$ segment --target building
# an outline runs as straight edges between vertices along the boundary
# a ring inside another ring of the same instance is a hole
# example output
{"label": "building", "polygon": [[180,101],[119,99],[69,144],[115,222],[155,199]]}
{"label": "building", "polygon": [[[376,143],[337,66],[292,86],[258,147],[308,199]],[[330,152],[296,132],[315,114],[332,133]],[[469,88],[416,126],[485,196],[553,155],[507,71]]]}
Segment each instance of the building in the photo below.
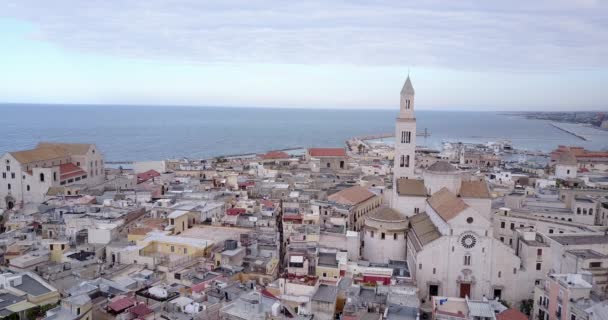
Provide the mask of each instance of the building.
{"label": "building", "polygon": [[522,268],[521,259],[514,249],[507,246],[494,237],[492,218],[492,198],[487,184],[483,178],[476,178],[445,161],[437,161],[423,171],[421,180],[414,170],[415,166],[414,159],[416,128],[413,99],[414,93],[409,76],[401,93],[401,107],[396,123],[395,163],[392,201],[391,208],[408,219],[411,226],[406,243],[407,260],[412,277],[420,290],[420,297],[429,302],[433,296],[467,297],[475,300],[500,298],[512,304],[517,304],[524,298],[533,296],[534,281],[527,281],[523,285],[512,286],[512,284],[536,275],[536,271],[528,275],[529,270]]}
{"label": "building", "polygon": [[381,207],[376,209],[366,217],[363,235],[363,258],[374,263],[388,263],[389,260],[400,260],[402,261],[406,259],[406,247],[408,223],[408,219],[393,209],[386,207]]}
{"label": "building", "polygon": [[577,177],[578,166],[577,159],[572,151],[565,151],[559,153],[556,160],[555,167],[555,176],[560,179],[568,179]]}
{"label": "building", "polygon": [[576,316],[572,317],[572,305],[578,300],[589,299],[592,286],[585,280],[585,276],[580,274],[550,274],[546,279],[535,288],[534,302],[534,316],[536,319],[549,320],[575,320]]}
{"label": "building", "polygon": [[414,178],[415,158],[416,134],[416,121],[414,113],[414,100],[415,92],[410,79],[408,75],[400,94],[400,110],[397,119],[396,126],[395,141],[394,174],[395,178],[394,181],[398,181],[402,178],[409,179]]}
{"label": "building", "polygon": [[347,154],[344,148],[308,148],[306,154],[306,159],[309,161],[314,162],[313,159],[317,160],[319,164],[319,169],[346,169]]}
{"label": "building", "polygon": [[40,143],[33,149],[6,153],[0,159],[0,207],[9,209],[29,203],[39,203],[45,200],[45,196],[51,187],[72,187],[67,195],[71,195],[74,188],[74,193],[78,193],[78,189],[84,189],[102,185],[105,179],[103,155],[94,144],[52,143]]}
{"label": "building", "polygon": [[329,195],[328,200],[335,205],[344,211],[348,218],[347,226],[349,230],[359,231],[362,227],[366,216],[368,214],[374,209],[380,206],[382,202],[382,198],[367,189],[360,186],[354,186]]}

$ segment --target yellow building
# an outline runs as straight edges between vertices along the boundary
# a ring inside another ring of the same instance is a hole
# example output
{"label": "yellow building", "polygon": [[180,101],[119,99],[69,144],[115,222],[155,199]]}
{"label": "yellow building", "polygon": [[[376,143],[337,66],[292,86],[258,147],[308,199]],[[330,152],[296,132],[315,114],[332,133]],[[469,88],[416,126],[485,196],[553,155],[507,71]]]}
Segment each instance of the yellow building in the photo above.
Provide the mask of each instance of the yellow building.
{"label": "yellow building", "polygon": [[152,232],[144,239],[137,242],[138,245],[143,247],[142,254],[148,256],[156,254],[181,256],[198,257],[206,255],[213,245],[213,241],[201,239],[190,238],[178,236],[172,236],[157,232]]}
{"label": "yellow building", "polygon": [[193,212],[182,210],[176,210],[172,212],[166,217],[169,219],[169,225],[172,229],[174,234],[179,234],[193,226],[195,221]]}
{"label": "yellow building", "polygon": [[69,248],[69,243],[66,241],[51,241],[49,242],[48,243],[48,247],[50,251],[50,259],[53,263],[54,262],[58,263],[62,261],[63,255]]}

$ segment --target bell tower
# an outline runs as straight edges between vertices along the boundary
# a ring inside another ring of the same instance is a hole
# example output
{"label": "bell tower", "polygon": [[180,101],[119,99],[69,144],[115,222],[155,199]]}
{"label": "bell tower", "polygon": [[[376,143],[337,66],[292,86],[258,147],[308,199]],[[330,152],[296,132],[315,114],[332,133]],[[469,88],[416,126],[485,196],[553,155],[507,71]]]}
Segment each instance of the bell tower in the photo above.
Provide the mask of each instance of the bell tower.
{"label": "bell tower", "polygon": [[396,187],[396,183],[398,179],[403,178],[409,179],[414,178],[415,160],[416,132],[416,121],[414,113],[414,100],[415,92],[410,79],[409,74],[400,93],[400,109],[399,114],[396,120],[395,148],[394,169],[394,187]]}

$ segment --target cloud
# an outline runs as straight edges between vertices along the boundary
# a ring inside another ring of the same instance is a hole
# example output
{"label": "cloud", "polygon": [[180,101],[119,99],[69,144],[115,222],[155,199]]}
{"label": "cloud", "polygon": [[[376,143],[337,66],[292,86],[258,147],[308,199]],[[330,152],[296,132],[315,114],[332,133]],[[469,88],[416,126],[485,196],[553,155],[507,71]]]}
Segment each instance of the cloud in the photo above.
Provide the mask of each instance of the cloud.
{"label": "cloud", "polygon": [[608,7],[600,1],[587,0],[507,1],[269,1],[243,0],[208,1],[194,0],[171,1],[157,0],[129,1],[61,1],[8,0],[0,9],[0,16],[28,21],[37,26],[38,32],[30,36],[70,49],[88,53],[105,54],[127,57],[184,61],[190,63],[240,62],[263,63],[385,65],[398,65],[404,67],[443,67],[468,70],[488,70],[539,71],[606,67],[608,63]]}

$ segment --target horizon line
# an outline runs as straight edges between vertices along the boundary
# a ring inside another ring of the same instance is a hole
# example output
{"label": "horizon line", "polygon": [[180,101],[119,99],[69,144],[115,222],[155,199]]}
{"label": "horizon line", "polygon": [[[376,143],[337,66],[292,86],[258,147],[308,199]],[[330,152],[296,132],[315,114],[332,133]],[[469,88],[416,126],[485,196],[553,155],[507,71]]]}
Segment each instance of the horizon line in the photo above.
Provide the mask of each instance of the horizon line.
{"label": "horizon line", "polygon": [[[190,108],[220,108],[243,109],[273,109],[296,110],[339,110],[362,111],[371,111],[375,110],[390,111],[399,111],[399,107],[397,104],[396,108],[380,107],[364,107],[360,108],[344,107],[329,107],[315,106],[311,107],[291,106],[280,106],[282,107],[253,105],[246,106],[230,105],[207,105],[185,104],[152,104],[130,103],[50,103],[28,102],[0,102],[0,106],[41,106],[58,107],[62,106],[69,107],[142,107],[160,108],[165,107]],[[528,113],[535,112],[554,113],[587,112],[608,112],[608,110],[596,109],[570,110],[571,109],[558,111],[552,110],[533,109],[523,110],[483,110],[488,107],[481,107],[482,109],[473,109],[461,108],[451,109],[444,107],[439,107],[439,109],[430,109],[422,107],[419,111],[427,111],[483,112],[508,113]]]}

